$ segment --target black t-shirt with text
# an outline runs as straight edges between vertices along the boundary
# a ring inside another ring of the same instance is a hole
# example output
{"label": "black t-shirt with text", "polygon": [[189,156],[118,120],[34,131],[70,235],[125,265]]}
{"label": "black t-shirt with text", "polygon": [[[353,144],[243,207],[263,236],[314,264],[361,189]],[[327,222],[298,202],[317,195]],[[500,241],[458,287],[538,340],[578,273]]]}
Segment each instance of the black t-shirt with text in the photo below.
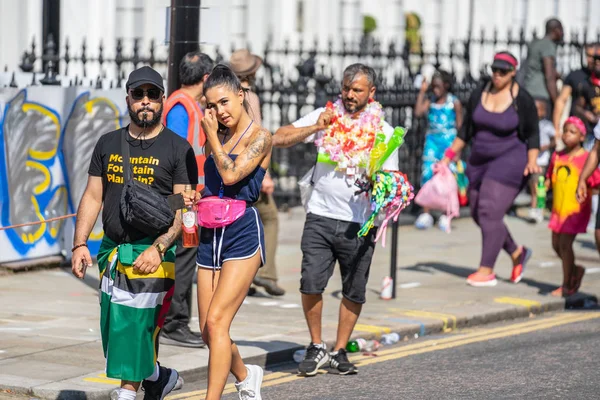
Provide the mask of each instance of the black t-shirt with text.
{"label": "black t-shirt with text", "polygon": [[102,220],[104,232],[110,239],[118,243],[135,241],[148,236],[124,222],[120,210],[120,200],[123,187],[123,161],[121,145],[121,136],[127,133],[130,155],[130,166],[134,179],[147,184],[165,197],[173,193],[173,184],[197,184],[197,166],[193,149],[187,141],[165,127],[157,137],[148,140],[135,138],[128,134],[128,127],[102,135],[98,141],[93,152],[88,173],[92,176],[102,177],[103,195],[103,203]]}

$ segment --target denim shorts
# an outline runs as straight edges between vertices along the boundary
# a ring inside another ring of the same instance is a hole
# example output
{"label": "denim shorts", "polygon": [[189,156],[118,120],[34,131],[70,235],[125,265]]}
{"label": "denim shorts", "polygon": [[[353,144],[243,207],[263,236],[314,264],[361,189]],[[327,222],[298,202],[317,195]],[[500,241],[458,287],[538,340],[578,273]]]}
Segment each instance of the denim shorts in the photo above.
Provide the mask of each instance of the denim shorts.
{"label": "denim shorts", "polygon": [[226,227],[213,229],[205,228],[201,228],[200,233],[200,240],[197,257],[197,265],[199,268],[214,269],[221,269],[223,264],[227,261],[234,260],[238,260],[250,258],[260,251],[261,258],[261,267],[265,261],[265,254],[264,233],[263,226],[257,211],[255,207],[248,207],[243,216]]}
{"label": "denim shorts", "polygon": [[304,294],[321,294],[325,289],[329,280],[333,273],[336,261],[339,262],[342,281],[342,295],[352,302],[360,304],[365,303],[366,287],[375,246],[375,238],[377,229],[373,228],[364,238],[356,236],[361,227],[359,223],[342,221],[309,213],[307,216],[301,242],[302,257],[301,285],[300,292]]}

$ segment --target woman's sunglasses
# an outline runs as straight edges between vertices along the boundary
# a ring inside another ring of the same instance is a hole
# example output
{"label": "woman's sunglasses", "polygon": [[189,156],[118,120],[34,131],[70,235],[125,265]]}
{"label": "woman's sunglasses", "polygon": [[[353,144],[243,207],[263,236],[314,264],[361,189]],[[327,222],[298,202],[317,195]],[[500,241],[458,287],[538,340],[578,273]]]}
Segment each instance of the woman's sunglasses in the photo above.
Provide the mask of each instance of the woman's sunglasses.
{"label": "woman's sunglasses", "polygon": [[507,75],[510,71],[511,70],[507,70],[498,68],[492,68],[492,73],[497,73],[503,76]]}
{"label": "woman's sunglasses", "polygon": [[130,95],[133,99],[137,101],[142,100],[146,95],[150,101],[159,101],[162,96],[162,92],[161,90],[156,88],[152,88],[147,90],[139,89],[141,88],[137,88],[130,91]]}

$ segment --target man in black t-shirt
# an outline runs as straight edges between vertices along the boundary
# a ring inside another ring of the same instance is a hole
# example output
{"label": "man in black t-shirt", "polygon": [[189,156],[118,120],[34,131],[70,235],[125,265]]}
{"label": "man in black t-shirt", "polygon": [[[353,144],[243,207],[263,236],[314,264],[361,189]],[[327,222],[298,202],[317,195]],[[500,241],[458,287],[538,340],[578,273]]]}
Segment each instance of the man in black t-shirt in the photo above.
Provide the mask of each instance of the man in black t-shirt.
{"label": "man in black t-shirt", "polygon": [[591,71],[594,61],[594,57],[597,46],[596,44],[589,44],[585,46],[586,64],[581,69],[570,72],[565,79],[559,96],[554,106],[553,119],[555,134],[558,140],[562,132],[561,121],[564,108],[569,98],[571,98],[571,107],[569,115],[573,115],[576,102],[582,92],[586,91],[590,84],[589,80],[591,75]]}
{"label": "man in black t-shirt", "polygon": [[173,292],[175,275],[175,242],[181,232],[181,216],[179,210],[172,225],[167,231],[148,235],[125,223],[120,210],[120,205],[124,182],[122,138],[125,138],[130,154],[129,165],[133,178],[165,197],[175,193],[183,193],[186,185],[196,186],[198,176],[194,152],[188,142],[163,126],[161,120],[164,98],[163,80],[159,73],[148,66],[132,71],[127,82],[127,102],[131,124],[124,128],[103,135],[96,144],[90,164],[88,182],[77,212],[72,261],[72,271],[79,278],[84,278],[85,270],[92,262],[86,243],[101,208],[104,237],[97,257],[101,280],[101,329],[107,377],[121,380],[118,400],[134,400],[141,382],[144,388],[146,400],[161,398],[174,389],[180,380],[177,371],[160,366],[156,361],[157,338],[168,310]]}
{"label": "man in black t-shirt", "polygon": [[582,119],[586,124],[588,132],[592,132],[594,127],[600,121],[600,49],[596,49],[593,63],[591,67],[591,74],[588,80],[588,84],[582,88],[580,92],[574,108],[574,115]]}

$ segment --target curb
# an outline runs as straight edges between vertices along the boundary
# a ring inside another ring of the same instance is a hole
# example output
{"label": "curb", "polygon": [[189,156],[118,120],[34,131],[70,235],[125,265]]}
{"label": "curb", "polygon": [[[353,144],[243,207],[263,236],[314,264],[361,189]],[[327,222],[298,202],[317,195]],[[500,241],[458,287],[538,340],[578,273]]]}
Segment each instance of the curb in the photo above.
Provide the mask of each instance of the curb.
{"label": "curb", "polygon": [[[572,299],[551,299],[536,306],[529,307],[523,306],[515,306],[502,310],[483,312],[456,318],[456,325],[449,329],[458,329],[485,325],[503,321],[528,318],[534,315],[541,315],[545,313],[559,311],[579,306],[589,300],[597,302],[596,296],[582,295]],[[20,387],[16,385],[0,384],[0,390],[7,390],[13,393],[45,399],[58,400],[107,400],[114,388],[94,390],[59,389],[60,381],[52,384],[56,389],[37,387]],[[401,327],[391,327],[390,331],[400,335],[401,341],[435,334],[449,332],[445,322],[434,320],[417,325]],[[279,350],[245,358],[246,363],[258,365],[262,367],[271,367],[276,365],[290,362],[295,351],[305,347],[298,345]],[[189,383],[204,379],[207,375],[207,366],[203,365],[179,371],[184,380]],[[368,340],[380,337],[381,333],[370,333],[364,334],[353,334],[351,340],[360,337]]]}

